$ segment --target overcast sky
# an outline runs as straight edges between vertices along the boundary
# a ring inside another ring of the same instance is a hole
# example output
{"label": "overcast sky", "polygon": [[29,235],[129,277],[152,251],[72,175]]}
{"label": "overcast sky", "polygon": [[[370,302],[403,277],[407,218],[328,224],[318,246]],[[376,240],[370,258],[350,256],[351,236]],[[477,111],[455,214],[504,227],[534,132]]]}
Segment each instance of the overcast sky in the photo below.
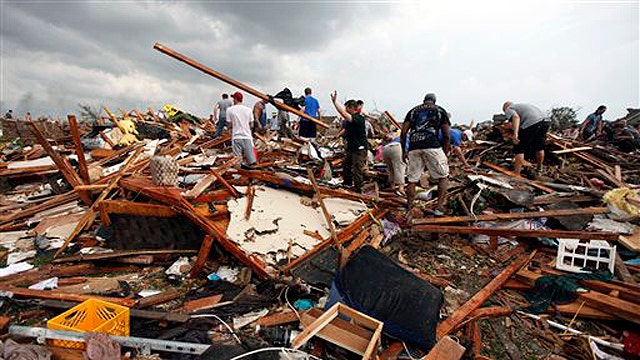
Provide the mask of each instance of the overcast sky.
{"label": "overcast sky", "polygon": [[[436,92],[439,104],[445,107],[457,123],[490,119],[506,100],[534,103],[544,110],[561,105],[580,107],[580,120],[602,103],[610,107],[604,118],[613,119],[625,116],[627,107],[640,107],[639,1],[470,1],[368,2],[346,3],[335,1],[223,2],[50,1],[0,1],[1,23],[1,111],[61,116],[78,111],[77,104],[106,105],[113,109],[144,109],[170,103],[197,115],[207,116],[222,92],[235,92],[234,88],[151,49],[157,41],[237,80],[272,95],[287,86],[298,96],[309,85],[326,113],[333,114],[328,92],[337,89],[340,99],[364,99],[366,109],[389,110],[400,118],[428,92]],[[256,99],[246,99],[250,106]]]}

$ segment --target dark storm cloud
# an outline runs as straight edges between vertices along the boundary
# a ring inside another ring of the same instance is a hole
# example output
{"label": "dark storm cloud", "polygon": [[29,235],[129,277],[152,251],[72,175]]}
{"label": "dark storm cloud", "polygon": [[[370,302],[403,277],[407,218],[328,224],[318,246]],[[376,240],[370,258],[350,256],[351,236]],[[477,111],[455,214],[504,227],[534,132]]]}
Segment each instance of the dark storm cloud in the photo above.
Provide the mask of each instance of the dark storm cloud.
{"label": "dark storm cloud", "polygon": [[[215,28],[226,26],[217,20],[175,5],[157,4],[153,6],[136,3],[126,3],[115,5],[107,3],[9,3],[5,5],[3,32],[6,54],[20,56],[20,51],[39,52],[56,60],[119,74],[140,70],[162,77],[180,76],[183,80],[204,83],[211,80],[152,49],[152,45],[157,41],[172,47],[201,62],[233,72],[234,76],[259,82],[266,81],[270,76],[273,65],[266,61],[256,62],[249,52],[252,41],[234,36],[230,39],[224,39],[222,33]],[[235,41],[233,49],[225,49],[223,44],[229,41]],[[197,19],[189,18],[188,15],[197,15]]]}
{"label": "dark storm cloud", "polygon": [[[278,49],[302,51],[314,51],[321,50],[328,41],[339,37],[360,24],[358,19],[365,19],[370,20],[388,15],[390,10],[390,4],[333,3],[323,2],[248,2],[239,1],[228,3],[197,3],[204,11],[212,16],[216,16],[229,22],[235,32],[243,37]],[[363,27],[356,30],[367,32],[367,28]]]}

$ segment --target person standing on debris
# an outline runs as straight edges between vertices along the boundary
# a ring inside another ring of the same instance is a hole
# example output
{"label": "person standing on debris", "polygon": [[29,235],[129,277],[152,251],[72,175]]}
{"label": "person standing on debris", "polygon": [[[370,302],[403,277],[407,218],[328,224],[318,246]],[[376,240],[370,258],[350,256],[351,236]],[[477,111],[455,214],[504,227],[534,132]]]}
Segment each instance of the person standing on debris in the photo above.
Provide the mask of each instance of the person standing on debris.
{"label": "person standing on debris", "polygon": [[262,99],[261,99],[254,104],[253,111],[253,115],[254,119],[259,122],[261,129],[266,129],[267,119],[266,105],[267,101]]}
{"label": "person standing on debris", "polygon": [[[318,119],[320,115],[320,108],[318,100],[312,96],[312,89],[307,87],[305,90],[305,98],[304,113],[314,118]],[[299,126],[299,137],[304,138],[311,140],[315,139],[317,135],[317,125],[313,122],[304,118],[300,118]]]}
{"label": "person standing on debris", "polygon": [[24,119],[26,121],[32,121],[32,117],[30,113],[31,112],[27,112]]}
{"label": "person standing on debris", "polygon": [[606,110],[606,106],[600,105],[595,112],[587,116],[580,129],[581,138],[584,140],[588,140],[595,136],[596,137],[602,134],[604,126],[604,123],[602,119],[602,116]]}
{"label": "person standing on debris", "polygon": [[[416,106],[407,113],[403,125],[401,135],[401,144],[406,144],[408,134],[408,149],[403,146],[403,158],[408,158],[408,166],[407,175],[408,179],[407,196],[409,209],[412,209],[416,194],[416,187],[425,168],[428,168],[431,179],[438,182],[438,198],[436,212],[442,214],[444,206],[448,184],[449,168],[446,153],[449,153],[451,146],[449,135],[450,123],[446,110],[436,104],[436,96],[432,92],[425,96],[422,104]],[[443,139],[441,143],[437,132],[442,131]]]}
{"label": "person standing on debris", "polygon": [[277,114],[276,112],[273,112],[271,117],[269,120],[269,127],[271,131],[278,131],[279,129],[279,125],[278,121]]}
{"label": "person standing on debris", "polygon": [[224,93],[221,100],[217,102],[213,110],[214,122],[216,118],[216,113],[218,120],[217,127],[215,137],[217,137],[221,135],[227,122],[227,109],[233,104],[229,98],[228,94]]}
{"label": "person standing on debris", "polygon": [[[472,169],[465,158],[461,148],[463,142],[473,141],[473,131],[469,130],[462,131],[458,129],[451,128],[449,132],[450,141],[452,146],[453,153],[456,155],[463,165],[464,171],[471,171]],[[444,140],[442,133],[443,132],[439,132],[439,138],[442,143]]]}
{"label": "person standing on debris", "polygon": [[13,114],[12,110],[8,110],[8,111],[5,115],[5,119],[13,119]]}
{"label": "person standing on debris", "polygon": [[346,153],[343,162],[343,181],[346,186],[354,186],[354,190],[359,193],[362,191],[362,186],[364,182],[364,174],[367,157],[367,143],[364,117],[357,112],[357,104],[355,100],[348,100],[344,105],[344,109],[337,101],[337,90],[329,95],[337,112],[346,120],[345,130],[346,142]]}
{"label": "person standing on debris", "polygon": [[252,113],[251,109],[243,104],[243,96],[241,92],[237,92],[232,95],[233,101],[233,105],[226,110],[226,119],[227,123],[230,127],[233,151],[235,156],[243,158],[244,165],[250,166],[257,163],[257,154],[254,146],[252,132],[257,125]]}
{"label": "person standing on debris", "polygon": [[514,104],[510,101],[503,103],[503,110],[507,121],[511,120],[513,125],[513,133],[514,151],[515,155],[514,160],[514,170],[519,175],[524,162],[525,154],[535,152],[538,173],[543,170],[545,142],[550,123],[548,117],[536,106],[529,104]]}
{"label": "person standing on debris", "polygon": [[397,189],[398,193],[397,194],[402,196],[405,195],[405,190],[404,186],[405,180],[405,168],[406,164],[404,163],[403,158],[400,134],[399,130],[393,130],[387,129],[386,133],[383,140],[382,156],[388,170],[388,179],[391,189],[395,191]]}

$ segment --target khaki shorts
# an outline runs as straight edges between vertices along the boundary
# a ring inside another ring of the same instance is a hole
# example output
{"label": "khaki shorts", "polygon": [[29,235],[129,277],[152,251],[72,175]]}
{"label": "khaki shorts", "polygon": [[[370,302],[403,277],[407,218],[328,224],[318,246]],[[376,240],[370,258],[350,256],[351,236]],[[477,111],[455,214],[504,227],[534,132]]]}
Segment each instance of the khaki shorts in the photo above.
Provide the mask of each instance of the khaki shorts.
{"label": "khaki shorts", "polygon": [[433,148],[431,149],[421,149],[411,150],[409,153],[409,158],[407,174],[408,182],[413,183],[418,183],[425,168],[428,168],[429,174],[431,179],[436,180],[448,177],[449,175],[449,168],[447,158],[442,148]]}
{"label": "khaki shorts", "polygon": [[406,165],[403,161],[402,156],[402,149],[400,143],[393,143],[387,145],[383,147],[382,155],[384,161],[387,166],[389,174],[389,182],[396,185],[404,184],[405,170]]}

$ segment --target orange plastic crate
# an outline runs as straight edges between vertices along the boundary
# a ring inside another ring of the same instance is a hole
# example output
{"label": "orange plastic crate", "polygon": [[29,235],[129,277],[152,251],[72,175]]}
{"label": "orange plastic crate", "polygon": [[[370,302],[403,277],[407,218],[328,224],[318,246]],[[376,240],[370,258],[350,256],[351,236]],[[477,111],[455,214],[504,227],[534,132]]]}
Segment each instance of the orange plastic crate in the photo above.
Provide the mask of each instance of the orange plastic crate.
{"label": "orange plastic crate", "polygon": [[[74,331],[83,332],[100,332],[120,336],[129,336],[130,332],[130,311],[127,307],[95,299],[89,299],[46,322],[49,329]],[[61,340],[51,340],[51,344],[54,346],[84,350],[86,346],[84,342],[80,342]]]}

